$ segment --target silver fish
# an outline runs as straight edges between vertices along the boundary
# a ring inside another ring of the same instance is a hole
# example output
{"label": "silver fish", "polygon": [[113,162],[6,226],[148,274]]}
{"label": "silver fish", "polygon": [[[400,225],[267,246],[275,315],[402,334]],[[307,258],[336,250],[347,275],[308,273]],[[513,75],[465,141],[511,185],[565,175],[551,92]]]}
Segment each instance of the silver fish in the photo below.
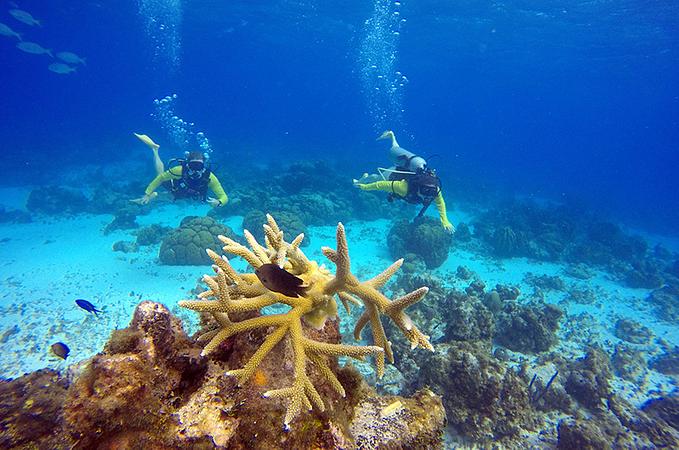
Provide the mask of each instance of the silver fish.
{"label": "silver fish", "polygon": [[53,58],[51,50],[43,48],[43,47],[36,43],[30,42],[24,42],[16,43],[16,47],[23,51],[27,53],[36,54],[46,54]]}
{"label": "silver fish", "polygon": [[81,64],[86,65],[86,61],[85,58],[82,58],[78,56],[78,55],[71,52],[58,52],[57,54],[56,52],[56,57],[67,63],[72,64]]}
{"label": "silver fish", "polygon": [[48,66],[48,70],[60,74],[66,74],[77,71],[76,70],[76,68],[67,65],[62,63],[53,63]]}
{"label": "silver fish", "polygon": [[12,37],[16,37],[19,41],[23,41],[21,35],[10,28],[10,27],[3,23],[0,23],[0,34],[5,36]]}
{"label": "silver fish", "polygon": [[8,11],[15,19],[21,22],[31,26],[37,25],[42,26],[40,22],[34,18],[31,14],[25,11],[18,9],[12,9]]}

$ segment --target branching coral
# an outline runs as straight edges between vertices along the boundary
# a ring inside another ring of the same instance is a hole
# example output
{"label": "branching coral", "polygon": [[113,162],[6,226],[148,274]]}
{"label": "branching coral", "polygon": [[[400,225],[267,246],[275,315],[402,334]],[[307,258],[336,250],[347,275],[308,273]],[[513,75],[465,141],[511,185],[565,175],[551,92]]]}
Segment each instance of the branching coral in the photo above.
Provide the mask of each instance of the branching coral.
{"label": "branching coral", "polygon": [[[268,290],[253,273],[237,273],[226,258],[208,249],[216,275],[203,278],[209,289],[198,296],[199,300],[180,301],[180,306],[201,312],[211,313],[219,324],[218,328],[200,336],[199,340],[207,342],[202,354],[208,354],[216,349],[223,341],[236,334],[255,329],[273,328],[243,368],[229,371],[227,375],[236,376],[241,385],[251,378],[262,361],[284,337],[288,336],[294,355],[294,381],[292,386],[265,392],[266,397],[288,398],[289,402],[284,422],[286,427],[303,408],[325,410],[323,401],[307,374],[307,361],[312,362],[321,374],[340,395],[344,396],[344,389],[328,365],[326,357],[348,356],[359,359],[369,356],[375,356],[378,377],[384,374],[385,358],[393,364],[393,353],[381,322],[381,316],[386,315],[399,327],[414,348],[418,346],[434,351],[429,338],[420,331],[404,311],[409,306],[419,301],[429,290],[424,286],[393,301],[379,291],[403,263],[402,258],[371,280],[361,282],[351,273],[348,249],[344,227],[340,222],[337,227],[336,237],[337,249],[322,248],[323,253],[336,267],[334,277],[325,266],[309,260],[299,248],[304,236],[300,234],[290,243],[285,241],[282,232],[273,218],[267,214],[268,223],[264,225],[265,245],[261,245],[248,230],[244,232],[249,248],[225,236],[219,236],[225,252],[241,257],[254,269],[268,263],[274,263],[303,280],[308,287],[304,296],[295,298]],[[351,303],[365,305],[365,311],[355,325],[354,334],[357,339],[368,322],[371,327],[374,346],[359,346],[319,342],[305,337],[302,321],[319,329],[323,327],[327,318],[335,316],[337,311],[335,297],[339,298],[348,312]],[[266,315],[233,322],[231,314],[257,310],[275,304],[286,304],[291,308],[287,313]]]}

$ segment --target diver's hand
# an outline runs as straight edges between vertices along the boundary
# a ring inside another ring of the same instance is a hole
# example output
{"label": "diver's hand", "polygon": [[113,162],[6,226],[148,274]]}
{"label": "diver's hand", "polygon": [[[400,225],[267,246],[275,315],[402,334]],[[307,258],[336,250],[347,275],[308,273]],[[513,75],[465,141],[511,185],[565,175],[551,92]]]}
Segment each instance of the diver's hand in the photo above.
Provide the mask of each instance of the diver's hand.
{"label": "diver's hand", "polygon": [[355,183],[355,186],[361,190],[368,190],[368,186],[367,184],[359,183]]}
{"label": "diver's hand", "polygon": [[221,202],[217,199],[212,197],[208,197],[207,199],[207,203],[212,207],[214,208],[222,206]]}
{"label": "diver's hand", "polygon": [[156,192],[154,192],[150,194],[146,194],[142,197],[135,199],[130,200],[130,201],[139,205],[145,205],[147,204],[158,195]]}
{"label": "diver's hand", "polygon": [[446,231],[452,234],[456,233],[455,232],[455,228],[453,224],[450,221],[446,220],[444,221],[442,221],[442,225]]}

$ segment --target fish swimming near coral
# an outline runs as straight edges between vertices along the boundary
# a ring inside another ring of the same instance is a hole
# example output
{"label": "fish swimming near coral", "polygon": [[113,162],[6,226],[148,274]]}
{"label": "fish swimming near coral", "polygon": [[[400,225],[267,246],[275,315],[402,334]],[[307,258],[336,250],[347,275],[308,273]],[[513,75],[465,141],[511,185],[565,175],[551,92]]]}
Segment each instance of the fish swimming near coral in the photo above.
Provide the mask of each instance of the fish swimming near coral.
{"label": "fish swimming near coral", "polygon": [[76,54],[71,52],[63,51],[65,52],[60,52],[56,53],[56,57],[67,63],[75,65],[78,64],[86,65],[86,61],[85,58],[82,58]]}
{"label": "fish swimming near coral", "polygon": [[51,352],[56,356],[64,360],[69,356],[70,351],[69,347],[65,344],[61,342],[58,342],[51,345]]}
{"label": "fish swimming near coral", "polygon": [[268,290],[282,294],[291,297],[299,297],[305,295],[308,286],[302,286],[303,280],[281,268],[277,264],[264,264],[255,270],[256,275],[260,281]]}
{"label": "fish swimming near coral", "polygon": [[16,44],[17,48],[27,53],[36,54],[46,54],[53,58],[53,55],[50,49],[46,49],[36,43],[32,42],[20,42]]}
{"label": "fish swimming near coral", "polygon": [[21,22],[31,26],[36,26],[34,25],[42,26],[42,24],[29,13],[23,10],[17,9],[12,9],[8,11],[15,19]]}
{"label": "fish swimming near coral", "polygon": [[23,40],[20,34],[11,29],[10,27],[5,24],[0,22],[0,35],[2,35],[10,37],[14,37],[21,41]]}
{"label": "fish swimming near coral", "polygon": [[82,299],[76,299],[75,302],[78,306],[88,312],[93,313],[98,317],[98,313],[103,312],[100,310],[96,309],[96,308],[93,304],[86,300]]}
{"label": "fish swimming near coral", "polygon": [[70,66],[66,64],[60,63],[53,63],[48,66],[48,70],[52,71],[52,72],[60,74],[68,74],[76,71],[76,68]]}

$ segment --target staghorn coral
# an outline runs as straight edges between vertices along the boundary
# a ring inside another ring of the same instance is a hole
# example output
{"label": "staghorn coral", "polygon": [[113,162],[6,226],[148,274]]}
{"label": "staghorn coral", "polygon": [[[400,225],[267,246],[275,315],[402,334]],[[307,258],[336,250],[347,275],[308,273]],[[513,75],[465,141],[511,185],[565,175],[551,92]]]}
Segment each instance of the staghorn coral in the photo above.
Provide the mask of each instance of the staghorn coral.
{"label": "staghorn coral", "polygon": [[[252,377],[267,354],[287,336],[292,348],[294,363],[294,381],[292,386],[265,392],[264,397],[289,399],[284,422],[286,428],[305,406],[309,410],[314,406],[322,412],[325,408],[323,400],[307,374],[307,362],[313,363],[324,378],[340,396],[345,396],[344,388],[328,365],[327,357],[347,356],[360,359],[370,355],[374,356],[379,378],[384,374],[385,359],[393,363],[393,353],[381,322],[381,315],[387,315],[404,334],[413,348],[420,346],[433,351],[429,338],[420,331],[404,311],[409,306],[419,301],[428,291],[428,287],[422,287],[392,301],[379,291],[403,263],[401,258],[374,278],[362,283],[351,273],[347,242],[343,225],[338,223],[336,235],[337,250],[322,247],[323,254],[337,266],[334,276],[324,266],[309,260],[299,248],[304,237],[302,233],[289,243],[285,241],[282,232],[271,215],[267,215],[268,223],[264,225],[265,245],[260,245],[250,232],[244,231],[249,248],[227,237],[219,236],[225,252],[239,256],[255,269],[266,263],[277,264],[302,279],[308,287],[305,296],[294,298],[267,290],[254,274],[240,274],[235,271],[226,258],[208,249],[216,275],[203,278],[209,289],[199,295],[200,300],[185,300],[180,302],[181,307],[212,314],[219,327],[200,336],[199,341],[208,341],[202,355],[211,353],[230,337],[243,332],[258,329],[273,329],[242,369],[230,370],[227,374],[238,378],[241,385]],[[323,327],[327,318],[336,315],[335,295],[339,298],[348,312],[352,303],[365,305],[365,311],[355,324],[354,337],[359,340],[363,328],[370,323],[374,346],[357,346],[319,342],[305,336],[302,321],[318,329]],[[229,315],[260,309],[275,304],[283,304],[291,307],[287,313],[267,315],[236,321]]]}

